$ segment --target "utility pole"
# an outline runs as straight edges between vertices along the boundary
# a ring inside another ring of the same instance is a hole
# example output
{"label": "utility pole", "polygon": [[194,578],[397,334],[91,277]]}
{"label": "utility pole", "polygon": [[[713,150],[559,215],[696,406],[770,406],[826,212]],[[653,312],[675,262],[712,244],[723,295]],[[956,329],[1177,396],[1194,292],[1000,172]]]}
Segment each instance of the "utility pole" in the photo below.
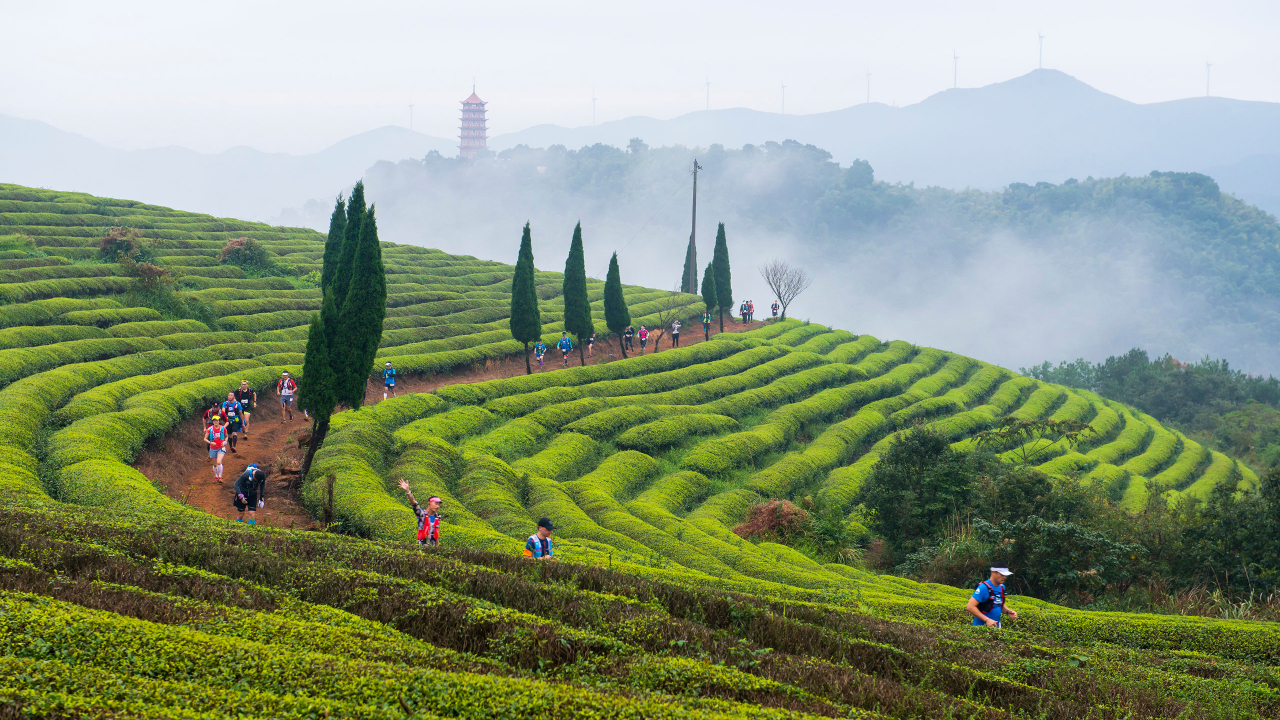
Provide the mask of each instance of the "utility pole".
{"label": "utility pole", "polygon": [[688,275],[684,280],[684,291],[692,293],[696,292],[698,272],[696,257],[696,200],[697,174],[701,167],[694,158],[693,165],[693,191],[692,220],[690,240],[686,258],[688,263]]}
{"label": "utility pole", "polygon": [[958,55],[956,55],[953,48],[953,89],[956,89],[958,86]]}
{"label": "utility pole", "polygon": [[1046,37],[1038,31],[1039,47],[1039,57],[1038,68],[1041,69],[1043,68],[1043,41]]}
{"label": "utility pole", "polygon": [[1206,69],[1206,97],[1210,97],[1210,73],[1211,63],[1207,62],[1205,63]]}
{"label": "utility pole", "polygon": [[786,87],[784,83],[781,87],[782,97],[782,114],[785,114],[785,91]]}

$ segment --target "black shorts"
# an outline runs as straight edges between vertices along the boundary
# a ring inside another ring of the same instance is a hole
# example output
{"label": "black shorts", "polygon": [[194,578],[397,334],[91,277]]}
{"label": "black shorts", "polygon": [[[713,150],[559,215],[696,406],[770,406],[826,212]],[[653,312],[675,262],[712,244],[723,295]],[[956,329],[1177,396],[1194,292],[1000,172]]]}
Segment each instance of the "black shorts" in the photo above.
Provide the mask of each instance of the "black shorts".
{"label": "black shorts", "polygon": [[257,493],[245,494],[245,500],[242,501],[238,494],[233,497],[233,504],[236,509],[241,512],[248,510],[253,511],[257,509],[258,503],[258,497]]}
{"label": "black shorts", "polygon": [[227,427],[228,431],[233,433],[237,433],[242,431],[242,421],[238,418],[230,422],[229,422]]}

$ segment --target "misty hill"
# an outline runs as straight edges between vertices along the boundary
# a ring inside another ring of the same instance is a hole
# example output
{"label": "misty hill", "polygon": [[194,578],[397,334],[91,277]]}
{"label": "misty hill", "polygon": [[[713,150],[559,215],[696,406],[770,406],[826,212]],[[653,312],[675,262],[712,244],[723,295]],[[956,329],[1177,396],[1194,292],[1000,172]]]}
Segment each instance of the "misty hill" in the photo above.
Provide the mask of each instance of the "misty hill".
{"label": "misty hill", "polygon": [[211,155],[175,146],[132,151],[110,148],[77,134],[62,131],[46,123],[0,115],[0,181],[45,187],[55,187],[106,195],[154,198],[157,203],[190,208],[218,216],[263,219],[279,214],[284,207],[298,207],[314,197],[330,198],[377,160],[424,156],[428,151],[456,152],[456,143],[391,125],[349,137],[317,153],[302,155],[267,153],[241,146]]}
{"label": "misty hill", "polygon": [[998,189],[1012,182],[1061,182],[1069,177],[1144,175],[1154,169],[1204,172],[1219,178],[1215,171],[1245,162],[1247,166],[1221,174],[1222,188],[1277,214],[1280,209],[1280,104],[1206,97],[1140,105],[1106,94],[1058,70],[1037,70],[1021,77],[979,88],[949,89],[910,106],[894,107],[876,102],[813,115],[785,115],[739,108],[694,112],[667,121],[638,116],[578,129],[544,125],[494,137],[491,145],[500,150],[523,144],[538,148],[559,144],[574,149],[599,142],[624,148],[631,137],[640,137],[652,145],[704,147],[717,143],[730,147],[791,139],[825,148],[842,164],[860,158],[871,162],[884,180],[957,188]]}
{"label": "misty hill", "polygon": [[[793,305],[791,315],[825,323],[858,325],[873,333],[911,337],[927,345],[950,347],[1016,368],[1052,357],[1106,358],[1138,346],[1180,358],[1224,357],[1246,371],[1280,373],[1280,228],[1273,217],[1223,192],[1209,176],[1186,173],[1153,173],[1148,176],[1012,185],[1001,191],[956,191],[881,182],[864,160],[843,168],[817,147],[788,141],[730,150],[717,146],[700,152],[698,232],[701,265],[707,261],[718,221],[725,221],[735,261],[734,293],[763,307],[770,301],[754,267],[773,255],[788,257],[813,271],[816,284]],[[377,200],[384,237],[506,261],[525,221],[531,221],[537,259],[563,257],[575,222],[583,221],[589,273],[601,277],[614,250],[633,282],[668,288],[679,278],[689,235],[690,170],[695,151],[685,148],[647,148],[638,143],[628,153],[602,144],[579,150],[518,148],[500,153],[497,162],[474,163],[439,156],[377,165],[365,176],[369,196]]]}

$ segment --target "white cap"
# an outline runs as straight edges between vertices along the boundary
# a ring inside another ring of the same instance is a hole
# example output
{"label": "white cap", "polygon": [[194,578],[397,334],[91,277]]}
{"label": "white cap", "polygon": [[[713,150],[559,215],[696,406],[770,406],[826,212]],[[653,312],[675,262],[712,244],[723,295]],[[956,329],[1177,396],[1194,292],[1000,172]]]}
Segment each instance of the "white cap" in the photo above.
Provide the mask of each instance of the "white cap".
{"label": "white cap", "polygon": [[991,567],[990,570],[1005,576],[1010,576],[1013,574],[1011,570],[1006,567]]}

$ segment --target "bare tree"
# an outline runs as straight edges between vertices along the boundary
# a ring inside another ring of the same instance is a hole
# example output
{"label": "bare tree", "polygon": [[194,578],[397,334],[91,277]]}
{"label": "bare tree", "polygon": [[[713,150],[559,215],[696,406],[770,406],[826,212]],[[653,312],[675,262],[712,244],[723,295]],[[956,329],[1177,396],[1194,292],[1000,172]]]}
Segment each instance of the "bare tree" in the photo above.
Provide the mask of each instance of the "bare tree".
{"label": "bare tree", "polygon": [[812,283],[813,279],[804,268],[794,267],[784,260],[774,258],[759,267],[759,272],[771,290],[781,306],[781,316],[785,321],[787,308],[792,301]]}
{"label": "bare tree", "polygon": [[657,300],[658,304],[656,312],[658,322],[657,329],[650,329],[650,337],[654,339],[654,353],[658,352],[662,338],[676,319],[688,319],[688,309],[702,301],[701,297],[697,295],[681,292],[677,289],[673,289],[670,294]]}

